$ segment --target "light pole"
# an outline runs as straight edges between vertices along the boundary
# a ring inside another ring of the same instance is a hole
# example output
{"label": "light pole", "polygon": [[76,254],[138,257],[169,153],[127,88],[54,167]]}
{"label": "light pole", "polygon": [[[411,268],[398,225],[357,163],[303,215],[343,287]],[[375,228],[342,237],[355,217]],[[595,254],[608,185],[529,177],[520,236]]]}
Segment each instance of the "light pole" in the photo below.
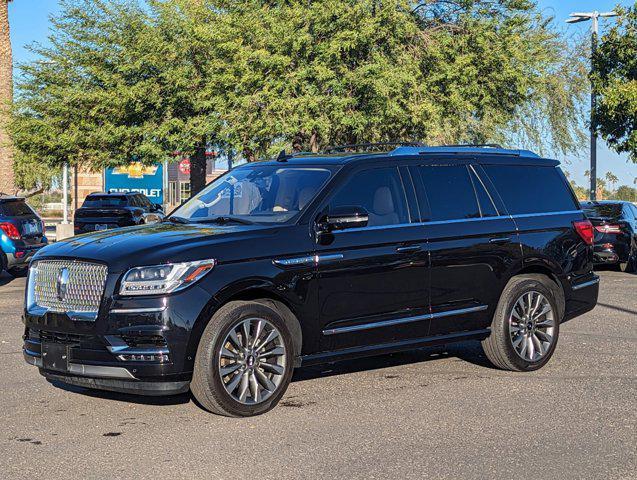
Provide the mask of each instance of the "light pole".
{"label": "light pole", "polygon": [[[591,103],[590,126],[590,200],[597,200],[596,190],[597,186],[597,137],[596,126],[594,120],[594,113],[596,105],[596,93],[593,86],[591,88]],[[613,17],[618,15],[614,12],[602,12],[595,11],[593,12],[579,12],[571,13],[566,21],[568,23],[577,23],[585,21],[592,20],[591,37],[591,58],[595,55],[598,39],[598,21],[600,17]]]}

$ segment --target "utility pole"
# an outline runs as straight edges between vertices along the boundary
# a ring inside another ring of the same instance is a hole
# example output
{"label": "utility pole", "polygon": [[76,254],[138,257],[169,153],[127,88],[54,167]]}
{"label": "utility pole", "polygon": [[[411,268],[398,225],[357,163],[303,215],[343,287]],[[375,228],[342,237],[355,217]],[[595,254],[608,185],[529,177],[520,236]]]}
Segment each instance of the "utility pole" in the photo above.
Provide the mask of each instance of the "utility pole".
{"label": "utility pole", "polygon": [[[591,90],[590,136],[590,200],[597,200],[597,130],[594,115],[596,107],[596,93],[592,85]],[[590,20],[592,21],[591,30],[591,58],[593,58],[597,49],[598,39],[598,25],[600,17],[613,17],[618,15],[614,12],[606,12],[602,13],[596,11],[592,12],[581,12],[571,13],[566,21],[568,23],[577,23]]]}

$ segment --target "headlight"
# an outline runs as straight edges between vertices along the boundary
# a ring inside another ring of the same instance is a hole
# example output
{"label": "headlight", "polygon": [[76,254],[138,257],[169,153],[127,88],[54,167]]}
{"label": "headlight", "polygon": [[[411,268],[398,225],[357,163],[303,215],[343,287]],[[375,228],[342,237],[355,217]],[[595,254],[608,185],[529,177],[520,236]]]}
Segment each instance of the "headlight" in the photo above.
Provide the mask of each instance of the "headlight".
{"label": "headlight", "polygon": [[162,265],[132,268],[124,275],[120,289],[120,295],[155,295],[171,293],[181,290],[203,278],[207,273],[213,269],[216,263],[214,259]]}

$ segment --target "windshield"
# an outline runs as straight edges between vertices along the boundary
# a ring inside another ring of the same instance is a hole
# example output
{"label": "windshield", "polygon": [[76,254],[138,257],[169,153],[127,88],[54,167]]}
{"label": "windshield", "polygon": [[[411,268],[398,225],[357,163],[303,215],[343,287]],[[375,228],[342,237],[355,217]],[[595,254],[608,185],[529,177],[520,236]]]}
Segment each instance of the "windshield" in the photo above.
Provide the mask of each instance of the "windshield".
{"label": "windshield", "polygon": [[622,204],[592,204],[588,203],[582,205],[585,215],[588,217],[597,218],[595,217],[616,218],[621,217],[622,213]]}
{"label": "windshield", "polygon": [[324,168],[304,167],[283,167],[269,165],[259,166],[240,167],[217,179],[185,204],[176,210],[172,216],[195,222],[203,222],[221,217],[231,217],[249,222],[272,223],[286,222],[299,213],[315,196],[331,175],[330,170]]}
{"label": "windshield", "polygon": [[82,207],[91,208],[118,207],[123,207],[127,206],[127,198],[124,196],[90,196],[86,198]]}

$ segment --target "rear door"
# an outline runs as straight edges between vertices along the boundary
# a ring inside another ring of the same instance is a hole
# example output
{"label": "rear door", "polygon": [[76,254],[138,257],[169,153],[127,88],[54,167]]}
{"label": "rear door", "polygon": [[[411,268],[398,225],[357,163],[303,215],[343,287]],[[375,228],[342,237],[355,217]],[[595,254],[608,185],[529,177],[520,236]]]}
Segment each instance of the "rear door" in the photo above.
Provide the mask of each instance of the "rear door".
{"label": "rear door", "polygon": [[429,329],[428,262],[422,228],[416,221],[415,196],[410,178],[404,176],[394,162],[393,166],[362,167],[350,172],[319,210],[318,216],[340,206],[357,206],[365,208],[369,213],[369,226],[333,232],[328,242],[315,246],[318,260],[319,311],[322,334],[321,347],[325,350],[335,350],[426,337]]}
{"label": "rear door", "polygon": [[590,275],[592,252],[574,229],[573,222],[581,220],[585,217],[564,175],[558,167],[547,165],[523,164],[521,159],[517,164],[484,164],[482,167],[497,190],[518,228],[525,264],[545,266],[554,271],[566,284],[574,277]]}
{"label": "rear door", "polygon": [[489,326],[501,292],[507,280],[510,266],[522,258],[515,224],[503,209],[501,203],[495,199],[478,172],[479,168],[468,161],[457,159],[450,161],[443,160],[410,167],[420,193],[421,210],[426,218],[423,227],[428,241],[427,248],[430,254],[430,283],[432,320],[430,330],[431,336],[481,330]]}

